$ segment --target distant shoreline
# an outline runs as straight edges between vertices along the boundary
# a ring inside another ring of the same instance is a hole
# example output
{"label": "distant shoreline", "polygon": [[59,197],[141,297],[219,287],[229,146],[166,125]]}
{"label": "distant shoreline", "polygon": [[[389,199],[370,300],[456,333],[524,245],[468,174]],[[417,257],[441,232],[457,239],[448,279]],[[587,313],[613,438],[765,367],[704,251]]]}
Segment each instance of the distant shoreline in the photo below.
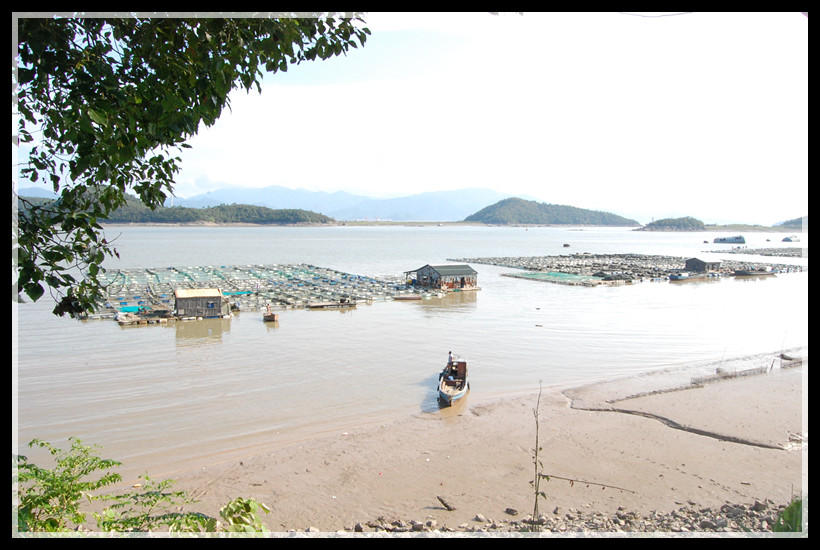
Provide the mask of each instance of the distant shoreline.
{"label": "distant shoreline", "polygon": [[[145,227],[212,227],[216,228],[233,227],[334,227],[357,226],[396,226],[415,227],[438,226],[444,227],[461,226],[515,228],[546,227],[575,228],[631,228],[635,230],[640,229],[633,226],[607,225],[553,224],[490,224],[478,222],[452,221],[402,221],[380,220],[357,220],[329,223],[262,224],[251,223],[179,222],[160,223],[156,222],[135,222],[125,223],[121,222],[101,223],[102,227],[130,227],[134,226]],[[662,233],[700,233],[708,231],[717,231],[736,232],[740,231],[755,232],[805,233],[801,228],[774,226],[746,225],[733,224],[731,225],[708,225],[702,230],[697,231],[655,230],[649,232]]]}

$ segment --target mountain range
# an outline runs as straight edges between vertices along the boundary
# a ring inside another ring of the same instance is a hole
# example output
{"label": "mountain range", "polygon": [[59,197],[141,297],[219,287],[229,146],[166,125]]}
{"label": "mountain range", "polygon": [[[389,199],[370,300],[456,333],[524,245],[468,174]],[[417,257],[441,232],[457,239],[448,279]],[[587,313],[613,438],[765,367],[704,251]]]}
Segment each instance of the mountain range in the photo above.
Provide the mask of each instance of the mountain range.
{"label": "mountain range", "polygon": [[263,206],[274,209],[301,209],[320,213],[340,221],[347,220],[439,221],[460,221],[476,211],[511,195],[487,189],[474,188],[451,191],[424,192],[401,197],[378,199],[346,192],[327,192],[285,188],[280,186],[270,186],[256,189],[240,188],[217,190],[185,199],[173,198],[173,205],[201,208],[223,204],[245,204]]}
{"label": "mountain range", "polygon": [[[204,208],[225,205],[243,205],[261,206],[273,209],[299,209],[322,214],[339,221],[366,220],[437,222],[460,221],[468,219],[485,223],[521,223],[522,216],[530,221],[522,223],[575,223],[641,225],[637,222],[604,212],[588,211],[571,207],[539,203],[531,198],[511,195],[484,188],[474,188],[446,191],[426,192],[394,198],[379,199],[346,192],[326,192],[270,186],[262,189],[232,188],[215,191],[186,198],[174,197],[166,202],[166,206]],[[36,186],[19,189],[20,196],[54,199],[56,194]],[[559,218],[572,214],[572,222]],[[512,198],[520,199],[516,201],[506,200]]]}
{"label": "mountain range", "polygon": [[[361,220],[425,221],[460,221],[479,210],[511,195],[487,189],[474,188],[451,191],[426,192],[395,198],[378,199],[341,191],[337,192],[312,191],[275,186],[262,188],[233,188],[214,191],[186,198],[174,197],[166,202],[166,206],[201,208],[235,204],[263,206],[273,209],[301,209],[323,214],[340,221]],[[43,198],[56,198],[54,193],[34,187],[20,189],[19,195]]]}
{"label": "mountain range", "polygon": [[[515,216],[510,217],[510,210],[523,215],[525,219],[538,220],[521,223],[568,223],[562,219],[548,220],[557,216],[552,212],[548,215],[540,211],[550,206],[562,210],[571,209],[573,217],[588,211],[571,207],[557,207],[540,204],[536,202],[485,188],[473,188],[445,191],[426,192],[399,197],[378,199],[341,191],[331,192],[312,191],[275,186],[260,188],[227,188],[186,198],[174,197],[166,202],[165,206],[199,209],[212,208],[225,205],[245,205],[266,207],[275,210],[302,210],[324,215],[339,221],[367,220],[432,222],[471,221],[483,221],[487,223],[515,223]],[[32,188],[20,190],[20,195],[44,198],[55,198],[53,193]],[[506,206],[504,214],[499,214],[496,206],[495,215],[485,220],[469,220],[478,213],[483,215],[496,204]],[[627,220],[615,216],[629,225],[640,225],[633,220]]]}

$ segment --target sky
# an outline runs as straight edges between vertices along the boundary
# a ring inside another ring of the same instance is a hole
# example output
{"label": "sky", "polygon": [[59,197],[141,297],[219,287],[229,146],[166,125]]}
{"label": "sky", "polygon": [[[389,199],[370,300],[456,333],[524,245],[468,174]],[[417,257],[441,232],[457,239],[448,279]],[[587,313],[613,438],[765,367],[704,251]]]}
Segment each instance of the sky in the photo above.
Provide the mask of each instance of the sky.
{"label": "sky", "polygon": [[807,16],[797,13],[499,13],[373,13],[362,16],[371,33],[364,47],[351,50],[347,56],[304,63],[265,77],[261,92],[233,92],[230,107],[211,128],[202,127],[184,152],[174,194],[185,198],[222,188],[280,186],[317,191],[345,191],[373,197],[393,197],[440,190],[486,188],[544,202],[610,212],[647,223],[654,219],[691,216],[708,223],[755,223],[768,225],[807,214],[808,72]]}

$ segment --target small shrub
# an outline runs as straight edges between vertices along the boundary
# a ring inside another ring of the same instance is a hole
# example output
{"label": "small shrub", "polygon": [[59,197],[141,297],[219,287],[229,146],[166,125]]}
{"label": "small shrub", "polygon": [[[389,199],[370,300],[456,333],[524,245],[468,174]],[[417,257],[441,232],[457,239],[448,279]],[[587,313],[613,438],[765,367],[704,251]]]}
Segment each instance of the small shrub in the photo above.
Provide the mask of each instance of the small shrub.
{"label": "small shrub", "polygon": [[259,514],[259,510],[269,513],[270,509],[264,504],[258,502],[252,499],[245,499],[240,497],[235,499],[229,503],[220,510],[220,515],[228,525],[222,529],[227,532],[240,533],[268,533],[268,530],[261,521]]}
{"label": "small shrub", "polygon": [[99,528],[104,531],[131,532],[139,532],[163,530],[167,528],[170,532],[212,532],[216,530],[216,520],[203,514],[192,512],[173,512],[168,509],[193,502],[184,491],[168,491],[174,481],[169,479],[156,483],[147,476],[143,476],[144,483],[125,493],[93,498],[113,503],[101,513],[94,514]]}
{"label": "small shrub", "polygon": [[798,498],[794,498],[790,504],[780,513],[775,524],[772,529],[773,532],[802,532],[803,506],[803,499]]}
{"label": "small shrub", "polygon": [[25,456],[13,455],[13,485],[17,485],[18,499],[12,510],[19,532],[51,532],[70,531],[81,527],[86,520],[86,513],[80,509],[80,502],[96,500],[111,504],[101,512],[93,514],[99,528],[106,532],[147,532],[167,529],[170,533],[211,533],[221,531],[232,533],[269,533],[260,518],[259,512],[271,512],[267,506],[252,499],[236,498],[221,509],[220,514],[226,525],[221,525],[216,519],[197,512],[176,512],[171,509],[193,502],[184,491],[170,491],[173,480],[153,481],[147,475],[141,477],[144,481],[125,493],[109,495],[95,496],[92,492],[120,481],[121,475],[107,471],[121,464],[115,460],[98,458],[92,452],[96,447],[84,446],[78,439],[70,438],[73,446],[67,453],[38,438],[29,443],[29,447],[39,446],[48,450],[55,459],[55,465],[53,469],[42,468],[28,461]]}
{"label": "small shrub", "polygon": [[[72,530],[85,522],[86,516],[80,509],[80,502],[93,491],[120,481],[121,475],[107,471],[121,464],[111,459],[102,459],[92,454],[93,447],[83,445],[79,439],[70,438],[72,445],[70,450],[66,452],[38,439],[31,441],[29,447],[37,446],[48,450],[55,459],[56,463],[53,469],[42,468],[28,461],[27,457],[19,455],[13,458],[16,462],[19,499],[17,510],[18,530],[23,531],[36,531],[55,532]],[[98,479],[86,480],[87,476],[103,472]]]}

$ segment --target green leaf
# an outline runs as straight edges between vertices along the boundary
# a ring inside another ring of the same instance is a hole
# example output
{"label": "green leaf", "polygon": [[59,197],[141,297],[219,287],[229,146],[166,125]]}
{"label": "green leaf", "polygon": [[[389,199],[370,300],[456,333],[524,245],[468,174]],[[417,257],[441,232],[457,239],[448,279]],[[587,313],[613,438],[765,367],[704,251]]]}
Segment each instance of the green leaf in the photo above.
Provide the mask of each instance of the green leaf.
{"label": "green leaf", "polygon": [[102,126],[108,126],[108,119],[104,114],[97,111],[93,109],[89,109],[88,112],[89,116],[93,121]]}
{"label": "green leaf", "polygon": [[37,283],[30,283],[23,286],[27,296],[33,301],[37,301],[44,293],[44,289],[41,284]]}

